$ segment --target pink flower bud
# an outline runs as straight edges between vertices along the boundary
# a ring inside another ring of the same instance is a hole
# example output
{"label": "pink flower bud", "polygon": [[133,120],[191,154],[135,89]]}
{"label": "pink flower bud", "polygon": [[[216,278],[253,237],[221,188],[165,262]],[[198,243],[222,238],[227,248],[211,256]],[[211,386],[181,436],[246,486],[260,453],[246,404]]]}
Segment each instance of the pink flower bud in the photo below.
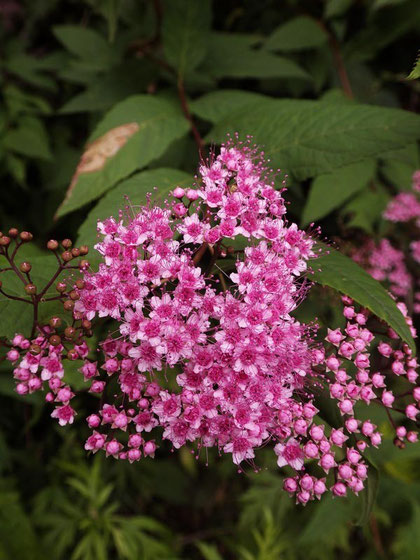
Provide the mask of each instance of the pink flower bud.
{"label": "pink flower bud", "polygon": [[353,319],[351,318],[355,317],[355,312],[354,307],[349,306],[344,308],[343,313],[344,317],[348,319]]}
{"label": "pink flower bud", "polygon": [[395,398],[392,392],[393,391],[383,391],[381,399],[383,404],[387,407],[392,407],[393,401],[394,403]]}
{"label": "pink flower bud", "polygon": [[356,450],[351,448],[347,450],[347,460],[353,465],[357,464],[360,461],[361,457],[360,453]]}
{"label": "pink flower bud", "polygon": [[313,440],[316,441],[320,441],[324,436],[324,427],[322,426],[317,425],[313,425],[310,430],[310,434]]}
{"label": "pink flower bud", "polygon": [[93,414],[89,416],[88,415],[87,420],[88,424],[90,428],[96,428],[100,425],[101,421],[100,417],[98,415],[94,414]]}
{"label": "pink flower bud", "polygon": [[366,354],[361,353],[357,355],[355,360],[354,362],[357,367],[361,369],[364,369],[369,368],[370,363],[369,362],[369,356]]}
{"label": "pink flower bud", "polygon": [[303,419],[298,419],[294,424],[294,429],[296,434],[301,435],[306,435],[307,429],[308,429],[308,425],[306,421]]}
{"label": "pink flower bud", "polygon": [[331,396],[335,399],[340,399],[344,396],[345,392],[345,388],[342,384],[335,383],[330,386],[330,392]]}
{"label": "pink flower bud", "polygon": [[16,391],[19,395],[23,395],[27,394],[29,390],[27,384],[23,383],[19,383],[16,387]]}
{"label": "pink flower bud", "polygon": [[302,491],[298,493],[296,497],[297,501],[303,505],[305,505],[310,499],[310,493],[306,491]]}
{"label": "pink flower bud", "polygon": [[152,441],[151,440],[146,442],[145,443],[143,447],[144,455],[154,457],[154,456],[156,449],[156,444]]}
{"label": "pink flower bud", "polygon": [[370,439],[372,444],[374,447],[378,447],[381,443],[382,437],[381,439],[381,435],[379,432],[375,432],[371,437]]}
{"label": "pink flower bud", "polygon": [[199,195],[198,191],[194,189],[188,189],[186,192],[186,196],[190,201],[194,201],[198,199]]}
{"label": "pink flower bud", "polygon": [[314,489],[314,493],[319,497],[326,492],[327,489],[325,484],[324,480],[320,479],[316,481],[315,480]]}
{"label": "pink flower bud", "polygon": [[326,340],[335,345],[338,345],[344,337],[343,336],[339,328],[334,330],[328,329],[328,333],[326,339]]}
{"label": "pink flower bud", "polygon": [[8,361],[13,362],[17,361],[18,360],[20,355],[18,351],[16,349],[12,349],[7,353],[6,357]]}
{"label": "pink flower bud", "polygon": [[405,409],[405,413],[408,418],[415,421],[418,413],[419,412],[415,405],[411,404],[409,404]]}
{"label": "pink flower bud", "polygon": [[304,452],[305,456],[311,459],[311,458],[315,458],[318,456],[319,452],[318,448],[316,444],[312,442],[309,442],[305,444],[304,448]]}
{"label": "pink flower bud", "polygon": [[333,485],[331,489],[334,496],[339,497],[343,497],[346,495],[347,491],[346,485],[340,482],[337,482],[337,483]]}
{"label": "pink flower bud", "polygon": [[106,453],[107,456],[111,455],[116,456],[119,452],[122,447],[120,443],[115,439],[114,439],[106,443],[105,447]]}
{"label": "pink flower bud", "polygon": [[345,421],[345,425],[348,432],[352,433],[356,433],[358,430],[358,421],[354,418],[350,418]]}
{"label": "pink flower bud", "polygon": [[339,476],[344,479],[349,479],[352,477],[353,473],[353,469],[347,464],[340,464],[338,468]]}
{"label": "pink flower bud", "polygon": [[411,431],[407,433],[407,439],[410,443],[414,443],[418,441],[418,433],[413,431]]}
{"label": "pink flower bud", "polygon": [[356,469],[356,473],[359,478],[363,480],[367,478],[367,470],[368,472],[367,466],[363,463],[361,463],[357,465]]}
{"label": "pink flower bud", "polygon": [[379,388],[385,387],[384,381],[384,377],[382,374],[378,373],[374,373],[372,376],[372,382],[374,386],[374,387]]}
{"label": "pink flower bud", "polygon": [[332,429],[330,438],[333,444],[339,446],[340,448],[343,444],[348,438],[343,432],[341,428],[339,429]]}
{"label": "pink flower bud", "polygon": [[131,434],[129,437],[128,446],[133,448],[137,448],[141,446],[143,442],[143,438],[138,434]]}
{"label": "pink flower bud", "polygon": [[378,346],[378,350],[383,356],[387,357],[387,358],[391,356],[393,351],[392,347],[388,344],[384,342],[381,342]]}
{"label": "pink flower bud", "polygon": [[283,489],[286,491],[290,493],[292,493],[296,492],[297,488],[297,483],[295,479],[291,478],[286,478],[283,483]]}
{"label": "pink flower bud", "polygon": [[320,460],[319,463],[322,468],[327,472],[332,468],[334,467],[336,463],[335,464],[334,456],[330,453],[326,453],[328,454],[323,455]]}
{"label": "pink flower bud", "polygon": [[365,440],[358,440],[356,444],[358,450],[363,453],[366,449],[368,445]]}
{"label": "pink flower bud", "polygon": [[405,373],[404,365],[399,361],[394,361],[392,364],[391,368],[394,374],[397,375],[401,375]]}
{"label": "pink flower bud", "polygon": [[339,408],[342,414],[352,414],[353,412],[353,406],[352,402],[348,399],[346,399],[339,403]]}
{"label": "pink flower bud", "polygon": [[185,192],[185,190],[179,186],[175,188],[172,193],[175,198],[181,198],[184,196]]}
{"label": "pink flower bud", "polygon": [[332,371],[337,371],[340,366],[340,362],[336,357],[332,355],[333,356],[328,357],[325,363],[326,363],[327,368]]}
{"label": "pink flower bud", "polygon": [[331,447],[331,445],[327,439],[324,439],[319,442],[319,447],[320,451],[322,454],[327,453],[330,451]]}
{"label": "pink flower bud", "polygon": [[137,448],[133,448],[128,451],[127,456],[130,463],[137,461],[141,458],[141,450]]}
{"label": "pink flower bud", "polygon": [[187,207],[182,203],[178,203],[173,206],[173,211],[175,215],[181,218],[182,217],[186,215],[188,211]]}
{"label": "pink flower bud", "polygon": [[364,436],[369,437],[374,433],[375,427],[370,421],[365,421],[362,426],[362,428],[361,430]]}
{"label": "pink flower bud", "polygon": [[398,438],[403,439],[404,439],[407,434],[407,431],[405,427],[403,426],[398,426],[396,430],[396,434]]}
{"label": "pink flower bud", "polygon": [[90,392],[95,393],[100,393],[104,391],[106,383],[103,381],[94,381],[91,386],[90,388]]}
{"label": "pink flower bud", "polygon": [[128,419],[125,413],[120,413],[115,416],[113,423],[113,427],[115,427],[123,430],[127,427],[128,421]]}
{"label": "pink flower bud", "polygon": [[312,477],[308,474],[306,474],[301,478],[300,483],[300,487],[304,490],[309,491],[313,489],[314,483]]}

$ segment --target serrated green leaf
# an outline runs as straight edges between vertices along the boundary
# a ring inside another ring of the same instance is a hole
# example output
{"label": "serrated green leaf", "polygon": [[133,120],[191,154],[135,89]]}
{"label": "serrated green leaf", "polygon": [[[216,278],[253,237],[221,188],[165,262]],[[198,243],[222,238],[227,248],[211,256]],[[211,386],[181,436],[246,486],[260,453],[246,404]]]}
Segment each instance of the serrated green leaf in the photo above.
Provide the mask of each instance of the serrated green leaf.
{"label": "serrated green leaf", "polygon": [[164,5],[164,16],[162,28],[162,37],[164,53],[167,61],[176,70],[178,75],[182,77],[188,72],[195,70],[205,57],[208,45],[208,36],[211,20],[211,4],[209,0],[202,0],[198,2],[194,0],[167,0]]}
{"label": "serrated green leaf", "polygon": [[311,261],[313,272],[312,280],[324,286],[328,286],[344,294],[349,296],[362,306],[368,309],[379,318],[385,321],[410,347],[415,354],[416,347],[409,328],[395,302],[381,284],[375,280],[364,270],[350,258],[331,248],[321,245],[323,252],[321,256]]}
{"label": "serrated green leaf", "polygon": [[310,192],[302,214],[302,227],[310,223],[326,216],[331,212],[340,206],[356,193],[363,189],[373,177],[375,170],[375,160],[367,160],[342,167],[328,174],[323,174],[316,177],[311,186]]}
{"label": "serrated green leaf", "polygon": [[201,68],[215,78],[231,77],[236,78],[294,78],[304,80],[311,80],[310,75],[296,63],[288,58],[277,56],[267,51],[253,46],[255,39],[250,35],[217,32],[213,32],[210,36],[208,54]]}
{"label": "serrated green leaf", "polygon": [[[100,201],[90,212],[78,232],[78,244],[87,244],[92,248],[98,239],[96,227],[98,220],[113,216],[118,217],[119,210],[125,207],[129,204],[134,207],[145,204],[147,194],[152,193],[154,198],[161,201],[167,196],[168,192],[177,186],[187,187],[193,183],[194,179],[190,174],[174,169],[170,169],[160,168],[141,172],[122,182],[116,187],[107,193]],[[99,260],[99,256],[93,249],[89,255],[89,260],[92,264]],[[154,191],[155,186],[158,189]]]}
{"label": "serrated green leaf", "polygon": [[115,63],[118,58],[116,50],[97,32],[92,29],[76,25],[60,25],[53,27],[53,32],[56,37],[70,53],[82,59],[93,66],[99,69],[106,69]]}
{"label": "serrated green leaf", "polygon": [[264,44],[264,48],[273,51],[281,51],[285,52],[316,48],[323,45],[327,42],[328,37],[324,29],[312,18],[305,16],[299,16],[281,25],[273,31]]}
{"label": "serrated green leaf", "polygon": [[209,134],[207,140],[219,142],[223,142],[228,132],[232,135],[237,131],[242,139],[251,134],[255,142],[263,147],[273,166],[292,173],[297,179],[303,179],[331,171],[338,167],[379,155],[385,151],[404,147],[420,137],[420,116],[402,110],[385,108],[359,104],[331,104],[317,101],[295,100],[271,100],[248,105],[242,110],[233,113],[218,123]]}
{"label": "serrated green leaf", "polygon": [[169,101],[147,95],[133,96],[118,104],[109,112],[99,124],[90,138],[90,142],[97,140],[105,134],[119,126],[126,125],[137,125],[138,128],[115,153],[102,158],[102,167],[96,171],[80,173],[76,181],[69,190],[66,198],[58,210],[56,216],[60,217],[98,198],[117,183],[137,170],[142,168],[162,155],[173,141],[183,136],[187,133],[189,126],[187,121],[183,116],[177,106]]}
{"label": "serrated green leaf", "polygon": [[408,81],[409,80],[419,79],[420,77],[420,52],[411,72],[407,77]]}
{"label": "serrated green leaf", "polygon": [[49,139],[44,125],[42,121],[34,117],[27,116],[21,118],[16,128],[12,129],[5,134],[3,138],[3,144],[5,148],[21,155],[26,156],[31,158],[48,159],[52,157],[49,146]]}
{"label": "serrated green leaf", "polygon": [[215,124],[223,119],[228,117],[232,112],[243,110],[249,105],[255,106],[256,102],[263,102],[271,98],[262,94],[241,90],[230,90],[219,90],[211,92],[191,102],[190,105],[191,111],[200,118],[211,122]]}
{"label": "serrated green leaf", "polygon": [[362,229],[368,233],[373,234],[375,229],[375,225],[379,222],[390,198],[388,192],[378,184],[375,184],[375,188],[361,192],[346,205],[343,209],[341,214],[351,217],[347,223],[347,227],[356,227]]}

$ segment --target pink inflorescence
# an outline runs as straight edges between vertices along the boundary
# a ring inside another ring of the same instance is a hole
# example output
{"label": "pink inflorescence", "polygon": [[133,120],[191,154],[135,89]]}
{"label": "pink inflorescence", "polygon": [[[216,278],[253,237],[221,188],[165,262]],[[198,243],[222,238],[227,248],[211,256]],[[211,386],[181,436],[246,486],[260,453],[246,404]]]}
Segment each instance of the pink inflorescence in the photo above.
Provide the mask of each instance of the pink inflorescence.
{"label": "pink inflorescence", "polygon": [[[420,313],[420,284],[412,270],[416,263],[420,263],[420,240],[416,239],[405,246],[399,242],[385,238],[376,243],[371,239],[367,240],[365,244],[353,252],[353,258],[371,274],[377,280],[385,283],[391,292],[398,300],[405,301],[409,300],[413,291],[413,313]],[[420,235],[420,201],[418,195],[420,191],[420,169],[413,174],[412,187],[412,192],[400,193],[390,201],[383,215],[386,219],[397,224],[395,228],[400,230],[405,227],[411,228],[408,234],[409,240]],[[398,224],[408,224],[403,226]]]}
{"label": "pink inflorescence", "polygon": [[[345,495],[348,489],[358,493],[364,486],[368,468],[361,454],[368,445],[379,446],[381,437],[375,425],[355,418],[355,403],[375,401],[390,409],[396,399],[388,385],[397,376],[416,384],[415,361],[406,345],[401,346],[394,333],[378,346],[366,324],[369,313],[356,309],[350,299],[344,298],[347,328],[328,332],[325,347],[314,343],[315,328],[300,323],[291,315],[306,292],[304,276],[309,258],[314,257],[313,240],[293,224],[285,222],[285,206],[281,191],[276,191],[263,157],[248,143],[227,143],[212,161],[202,165],[195,189],[176,188],[163,208],[146,204],[130,217],[109,218],[97,224],[102,240],[95,246],[104,259],[96,273],[84,272],[84,284],[74,312],[90,320],[96,317],[113,318],[116,329],[100,345],[103,357],[97,363],[87,359],[87,347],[81,346],[77,353],[85,360],[81,371],[92,393],[102,394],[100,409],[86,418],[92,432],[84,447],[90,451],[104,450],[106,455],[132,462],[155,454],[159,437],[169,441],[175,449],[194,441],[198,450],[213,447],[232,456],[233,463],[254,462],[255,450],[272,441],[279,466],[287,465],[296,473],[285,480],[284,487],[302,505],[330,489],[336,497]],[[31,343],[22,337],[14,341],[8,358],[15,363],[23,351],[24,357],[14,370],[20,394],[41,389],[45,383],[50,387],[46,400],[57,403],[53,415],[61,424],[72,423],[75,414],[69,403],[74,394],[63,381],[62,348],[49,345],[47,331],[37,337],[38,355],[27,351]],[[323,389],[329,392],[344,420],[341,428],[329,428],[317,419],[316,396]],[[415,421],[420,391],[414,388],[405,416]],[[372,369],[371,352],[388,362],[387,375]],[[400,426],[399,437],[413,442],[417,435]],[[224,265],[231,255],[236,255],[231,275],[224,272]],[[350,363],[357,373],[347,373]]]}

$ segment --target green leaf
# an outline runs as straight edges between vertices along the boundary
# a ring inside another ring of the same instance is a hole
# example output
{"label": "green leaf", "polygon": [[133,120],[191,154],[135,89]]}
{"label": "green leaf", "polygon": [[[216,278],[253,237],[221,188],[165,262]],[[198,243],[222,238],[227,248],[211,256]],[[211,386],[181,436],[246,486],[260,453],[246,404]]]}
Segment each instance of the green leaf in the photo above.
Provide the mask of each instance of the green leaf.
{"label": "green leaf", "polygon": [[286,52],[291,51],[296,51],[315,48],[323,45],[328,41],[328,36],[322,27],[313,19],[306,16],[299,16],[289,21],[275,29],[265,42],[264,48],[269,50]]}
{"label": "green leaf", "polygon": [[216,90],[200,97],[190,103],[190,108],[193,113],[202,119],[215,123],[214,124],[228,117],[232,112],[243,111],[249,105],[255,106],[256,103],[270,100],[269,96],[244,90],[227,90]]}
{"label": "green leaf", "polygon": [[83,112],[95,112],[109,110],[113,105],[142,90],[145,91],[148,83],[152,80],[155,74],[153,67],[145,61],[131,60],[123,63],[112,69],[104,75],[94,80],[83,92],[76,95],[61,107],[60,112],[64,114]]}
{"label": "green leaf", "polygon": [[378,184],[375,184],[375,189],[363,191],[348,203],[342,210],[342,214],[351,216],[346,227],[356,227],[362,229],[368,233],[373,234],[375,229],[375,225],[379,222],[390,198],[388,192]]}
{"label": "green leaf", "polygon": [[420,79],[420,52],[419,54],[413,68],[411,72],[407,77],[408,80]]}
{"label": "green leaf", "polygon": [[[90,138],[90,142],[97,141],[92,150],[99,153],[99,163],[97,171],[80,172],[73,182],[64,201],[58,210],[56,216],[60,217],[98,198],[117,183],[135,171],[144,167],[162,155],[173,141],[183,136],[187,133],[189,126],[187,121],[176,106],[169,101],[147,95],[133,96],[118,104],[109,112],[99,124]],[[127,124],[133,132],[119,148],[118,134],[110,138],[115,132],[116,128]],[[103,138],[109,131],[113,131],[107,137]],[[113,148],[110,154],[110,144]]]}
{"label": "green leaf", "polygon": [[53,32],[56,37],[70,53],[84,60],[99,69],[106,69],[113,65],[118,59],[117,53],[111,44],[106,41],[100,34],[92,29],[76,25],[60,25],[53,27]]}
{"label": "green leaf", "polygon": [[297,179],[304,179],[328,172],[338,167],[379,155],[385,151],[403,147],[420,137],[420,116],[402,110],[385,108],[359,104],[331,104],[324,102],[300,100],[268,100],[247,106],[243,109],[232,113],[216,125],[209,134],[207,140],[221,142],[225,140],[227,132],[233,135],[236,131],[243,138],[250,134],[256,143],[260,144],[271,159],[271,165],[292,173]]}
{"label": "green leaf", "polygon": [[164,16],[162,28],[162,38],[165,57],[171,66],[176,70],[178,75],[182,77],[188,72],[195,70],[205,57],[207,51],[208,37],[211,20],[211,4],[209,0],[202,0],[198,2],[194,0],[167,0],[164,5]]}
{"label": "green leaf", "polygon": [[368,309],[378,317],[386,322],[410,347],[415,354],[416,348],[409,328],[395,302],[381,284],[375,280],[364,270],[350,258],[333,249],[320,244],[324,250],[322,255],[310,262],[313,269],[313,280],[321,285],[330,287],[352,298],[362,306]]}
{"label": "green leaf", "polygon": [[407,524],[400,526],[396,533],[395,539],[392,545],[393,551],[395,554],[394,558],[397,560],[418,560],[418,553],[420,546],[420,534],[419,530],[420,522],[420,505],[413,499],[411,504],[412,514]]}
{"label": "green leaf", "polygon": [[368,182],[372,179],[375,172],[375,160],[366,160],[339,168],[331,173],[320,175],[313,181],[306,204],[303,211],[302,220],[302,226],[305,226],[311,222],[327,216],[331,212],[340,206],[353,195],[367,186]]}
{"label": "green leaf", "polygon": [[265,50],[254,48],[255,37],[249,35],[217,32],[213,32],[210,37],[210,41],[208,55],[202,67],[207,73],[216,78],[230,77],[239,78],[294,78],[306,80],[311,80],[310,75],[294,61],[273,54]]}
{"label": "green leaf", "polygon": [[26,116],[20,119],[17,127],[6,133],[3,138],[3,144],[6,149],[31,158],[48,159],[52,157],[49,146],[49,139],[44,124],[38,118]]}
{"label": "green leaf", "polygon": [[208,560],[223,560],[218,551],[217,546],[213,545],[200,541],[196,543],[197,548],[198,548],[203,559]]}
{"label": "green leaf", "polygon": [[342,16],[344,14],[345,14],[352,4],[352,0],[327,0],[325,6],[324,15],[326,19],[330,19]]}
{"label": "green leaf", "polygon": [[356,524],[362,526],[367,524],[370,518],[373,506],[374,506],[378,489],[379,479],[379,472],[375,465],[364,455],[364,460],[368,466],[368,477],[365,482],[365,487],[361,494],[362,504],[362,513]]}
{"label": "green leaf", "polygon": [[400,191],[407,191],[412,189],[412,177],[416,167],[398,160],[388,159],[384,161],[381,172],[396,190]]}
{"label": "green leaf", "polygon": [[[92,248],[98,239],[96,228],[97,222],[110,216],[118,217],[119,210],[129,205],[135,207],[146,203],[146,194],[154,192],[154,188],[157,188],[156,193],[153,198],[156,198],[162,202],[169,192],[177,186],[181,186],[186,187],[193,184],[194,178],[190,175],[184,172],[174,169],[170,169],[160,168],[141,172],[122,182],[116,187],[107,193],[100,201],[90,212],[78,232],[78,244],[87,244]],[[101,258],[94,250],[89,256],[89,262],[94,263]],[[128,197],[128,203],[125,197]]]}

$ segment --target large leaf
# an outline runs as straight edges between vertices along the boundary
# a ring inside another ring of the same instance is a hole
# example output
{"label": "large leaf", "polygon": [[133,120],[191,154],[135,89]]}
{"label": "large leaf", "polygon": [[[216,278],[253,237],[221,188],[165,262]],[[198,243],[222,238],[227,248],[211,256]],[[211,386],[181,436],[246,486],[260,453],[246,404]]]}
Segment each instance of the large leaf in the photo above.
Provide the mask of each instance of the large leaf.
{"label": "large leaf", "polygon": [[[80,228],[78,234],[78,244],[87,244],[92,248],[98,239],[96,227],[98,220],[106,218],[110,216],[118,217],[119,210],[127,205],[127,196],[130,204],[134,207],[145,203],[147,193],[153,193],[155,199],[162,201],[170,191],[179,185],[185,187],[193,184],[194,179],[191,175],[175,169],[163,168],[141,172],[122,182],[103,197],[97,205],[93,208]],[[99,256],[93,249],[89,255],[89,262],[94,263],[99,260]],[[157,188],[155,195],[154,188]]]}
{"label": "large leaf", "polygon": [[8,131],[3,138],[3,144],[7,149],[22,155],[32,158],[47,159],[51,159],[51,155],[48,136],[44,125],[42,121],[35,117],[26,116],[21,118],[17,127]]}
{"label": "large leaf", "polygon": [[361,192],[355,197],[342,209],[341,213],[348,217],[347,227],[355,227],[363,230],[370,234],[375,233],[375,227],[381,220],[384,211],[390,198],[389,193],[379,184],[375,184],[373,189],[366,190]]}
{"label": "large leaf", "polygon": [[402,314],[394,301],[383,286],[351,259],[336,250],[322,245],[323,252],[321,256],[311,261],[311,265],[313,269],[313,280],[322,285],[331,287],[352,298],[361,305],[371,311],[379,318],[385,321],[411,348],[415,353],[416,349],[413,338]]}
{"label": "large leaf", "polygon": [[253,104],[231,114],[217,124],[207,137],[209,141],[223,142],[227,133],[233,134],[237,131],[242,138],[252,134],[255,142],[264,147],[266,153],[271,159],[272,166],[291,172],[299,179],[303,179],[332,171],[334,168],[379,155],[385,151],[404,147],[420,137],[420,116],[402,110],[385,108],[359,104],[331,104],[323,102],[300,100],[270,100]]}
{"label": "large leaf", "polygon": [[[98,198],[118,182],[162,155],[173,141],[187,133],[189,124],[176,106],[169,101],[147,95],[133,96],[118,104],[109,112],[99,124],[90,138],[90,145],[84,155],[64,201],[56,213],[58,218]],[[92,163],[96,170],[92,171]]]}
{"label": "large leaf", "polygon": [[239,110],[243,110],[249,105],[255,106],[256,103],[270,100],[269,96],[244,90],[217,90],[209,93],[191,102],[190,107],[193,113],[201,118],[201,119],[216,123],[228,117],[231,113]]}
{"label": "large leaf", "polygon": [[166,0],[164,8],[164,18],[162,28],[162,37],[165,56],[167,60],[177,71],[178,75],[183,76],[187,72],[193,71],[204,58],[207,52],[208,36],[211,20],[210,0],[202,0],[198,2],[195,0]]}
{"label": "large leaf", "polygon": [[294,78],[308,80],[312,79],[306,71],[293,61],[254,47],[255,38],[249,35],[217,32],[213,32],[210,36],[208,55],[202,68],[212,76],[216,78],[230,77],[239,78]]}
{"label": "large leaf", "polygon": [[295,51],[314,48],[321,46],[328,40],[328,36],[322,27],[312,18],[305,16],[299,16],[289,21],[275,29],[264,44],[264,48],[271,50],[277,50],[285,52],[291,51]]}
{"label": "large leaf", "polygon": [[353,195],[364,188],[373,177],[375,170],[375,160],[366,160],[360,162],[341,167],[331,173],[319,175],[313,182],[303,211],[302,220],[302,227],[327,215],[340,206]]}

